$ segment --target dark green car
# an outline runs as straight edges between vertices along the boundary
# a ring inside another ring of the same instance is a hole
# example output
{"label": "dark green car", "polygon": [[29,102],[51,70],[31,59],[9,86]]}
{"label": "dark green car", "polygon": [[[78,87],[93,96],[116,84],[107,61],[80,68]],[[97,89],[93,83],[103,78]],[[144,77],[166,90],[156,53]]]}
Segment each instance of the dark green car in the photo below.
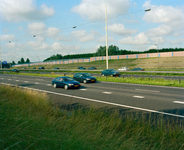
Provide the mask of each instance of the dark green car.
{"label": "dark green car", "polygon": [[103,70],[101,74],[101,76],[120,76],[120,75],[119,71],[118,71],[114,69],[105,69],[107,70]]}
{"label": "dark green car", "polygon": [[89,73],[76,73],[73,78],[75,80],[80,81],[78,82],[89,83],[96,82],[96,78],[91,76]]}

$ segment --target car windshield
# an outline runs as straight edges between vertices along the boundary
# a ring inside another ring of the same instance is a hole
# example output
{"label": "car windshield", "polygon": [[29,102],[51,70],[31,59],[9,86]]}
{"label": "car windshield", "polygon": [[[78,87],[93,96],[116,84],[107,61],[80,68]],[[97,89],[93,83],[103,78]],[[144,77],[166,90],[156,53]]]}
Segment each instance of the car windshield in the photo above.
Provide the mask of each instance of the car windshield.
{"label": "car windshield", "polygon": [[112,72],[116,72],[116,70],[114,69],[109,70]]}
{"label": "car windshield", "polygon": [[64,81],[73,81],[73,79],[71,78],[63,78]]}
{"label": "car windshield", "polygon": [[85,77],[90,77],[91,75],[87,73],[82,75]]}

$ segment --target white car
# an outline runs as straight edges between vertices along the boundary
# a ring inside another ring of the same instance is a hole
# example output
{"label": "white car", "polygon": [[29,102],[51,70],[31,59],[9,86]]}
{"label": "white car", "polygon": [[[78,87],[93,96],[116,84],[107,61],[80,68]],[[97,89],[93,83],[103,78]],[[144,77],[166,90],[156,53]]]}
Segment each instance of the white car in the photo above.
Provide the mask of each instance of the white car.
{"label": "white car", "polygon": [[130,69],[126,67],[121,67],[123,68],[118,69],[118,71],[126,71]]}

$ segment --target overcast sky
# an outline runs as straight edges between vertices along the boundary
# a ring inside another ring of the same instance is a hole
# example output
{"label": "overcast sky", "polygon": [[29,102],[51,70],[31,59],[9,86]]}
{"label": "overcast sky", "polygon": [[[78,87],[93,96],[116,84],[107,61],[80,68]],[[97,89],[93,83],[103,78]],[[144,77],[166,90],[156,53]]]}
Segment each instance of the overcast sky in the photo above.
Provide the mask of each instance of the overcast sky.
{"label": "overcast sky", "polygon": [[[148,1],[144,0],[0,0],[0,26],[1,48],[2,60],[10,62],[13,60],[16,62],[22,58],[26,59],[29,58],[31,62],[41,61],[55,54],[67,55],[68,54],[95,53],[99,46],[106,46],[105,18],[105,6],[107,3],[108,31],[108,45],[115,45],[122,49],[137,51],[143,51],[155,48],[155,44],[157,44],[159,49],[164,48],[184,48],[184,0],[152,0]],[[145,12],[146,9],[151,9],[151,11]]]}

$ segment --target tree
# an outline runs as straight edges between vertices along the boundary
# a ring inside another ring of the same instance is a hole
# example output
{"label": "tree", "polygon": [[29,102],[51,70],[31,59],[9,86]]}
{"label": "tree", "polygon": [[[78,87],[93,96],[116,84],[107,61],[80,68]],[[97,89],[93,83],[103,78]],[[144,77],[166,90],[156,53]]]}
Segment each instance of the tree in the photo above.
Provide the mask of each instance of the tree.
{"label": "tree", "polygon": [[16,64],[13,60],[12,63],[12,65],[15,65]]}
{"label": "tree", "polygon": [[30,63],[30,61],[28,57],[26,60],[26,63]]}
{"label": "tree", "polygon": [[20,63],[25,63],[24,58],[21,58]]}

